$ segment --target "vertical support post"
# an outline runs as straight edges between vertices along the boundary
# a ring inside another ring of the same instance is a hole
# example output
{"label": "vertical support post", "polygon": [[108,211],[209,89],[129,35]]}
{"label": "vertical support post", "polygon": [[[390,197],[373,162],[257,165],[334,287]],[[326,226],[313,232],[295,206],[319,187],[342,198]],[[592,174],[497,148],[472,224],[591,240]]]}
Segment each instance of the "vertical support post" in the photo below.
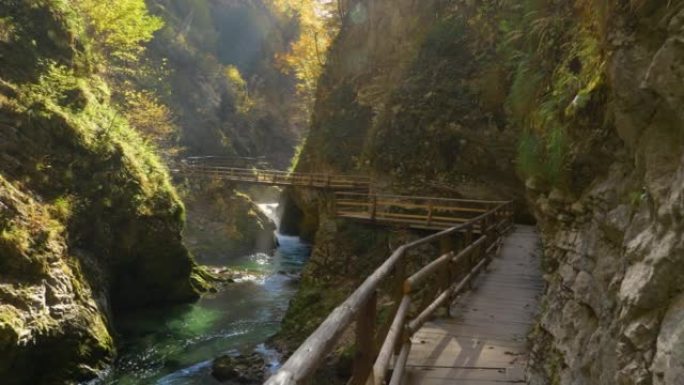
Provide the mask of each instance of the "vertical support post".
{"label": "vertical support post", "polygon": [[377,195],[373,194],[371,197],[370,216],[371,221],[375,221],[376,214],[377,208]]}
{"label": "vertical support post", "polygon": [[[474,261],[478,260],[477,259],[477,254],[480,249],[476,248],[471,251],[467,258],[467,269],[464,270],[469,273],[475,265]],[[464,247],[467,247],[473,244],[473,235],[475,223],[473,222],[468,226],[466,231],[465,238]],[[470,280],[467,285],[470,290],[472,287],[472,280]]]}
{"label": "vertical support post", "polygon": [[429,199],[431,200],[428,200],[428,209],[427,224],[428,228],[431,224],[433,212],[433,200]]}
{"label": "vertical support post", "polygon": [[[449,264],[446,268],[442,269],[438,272],[438,280],[439,284],[436,294],[427,300],[427,307],[431,300],[442,294],[445,291],[451,286],[451,282],[456,278],[451,275],[451,267]],[[454,239],[448,235],[440,238],[440,256],[449,253],[454,254]],[[450,315],[450,310],[451,300],[444,302],[444,305],[447,315]]]}
{"label": "vertical support post", "polygon": [[364,385],[370,374],[374,363],[376,354],[375,337],[376,309],[377,303],[377,292],[374,291],[357,316],[356,325],[356,351],[353,366],[352,377],[348,385]]}
{"label": "vertical support post", "polygon": [[[404,283],[407,277],[406,271],[407,267],[407,260],[406,253],[404,253],[395,265],[395,277],[396,281],[395,283],[396,287],[394,288],[396,301],[396,309],[391,313],[396,315],[399,309],[401,304],[404,297]],[[401,347],[402,343],[397,343],[394,350],[395,355],[399,354]],[[403,332],[402,330],[400,340],[403,339],[404,330]]]}
{"label": "vertical support post", "polygon": [[327,174],[326,179],[326,187],[330,188],[331,175],[329,174]]}
{"label": "vertical support post", "polygon": [[493,243],[492,234],[490,228],[491,217],[492,216],[488,215],[483,218],[482,222],[483,234],[487,237],[483,245],[480,250],[481,250],[481,254],[480,259],[489,258],[487,251]]}

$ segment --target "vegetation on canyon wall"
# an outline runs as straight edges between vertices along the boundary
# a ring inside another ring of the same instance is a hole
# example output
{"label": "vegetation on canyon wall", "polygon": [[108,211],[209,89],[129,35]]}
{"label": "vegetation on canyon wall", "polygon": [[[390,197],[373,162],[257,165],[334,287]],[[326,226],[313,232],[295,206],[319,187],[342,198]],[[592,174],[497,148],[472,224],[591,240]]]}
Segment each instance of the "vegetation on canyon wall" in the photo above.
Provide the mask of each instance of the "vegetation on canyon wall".
{"label": "vegetation on canyon wall", "polygon": [[[49,384],[88,379],[112,360],[115,350],[112,338],[112,313],[131,307],[196,299],[204,281],[180,238],[185,211],[153,146],[143,139],[112,100],[111,87],[126,61],[142,52],[141,46],[162,23],[148,15],[141,1],[122,1],[104,9],[100,2],[25,1],[18,0],[2,5],[0,51],[0,259],[4,278],[0,288],[0,337],[2,356],[0,375],[8,383]],[[44,365],[42,370],[34,370],[36,361]]]}

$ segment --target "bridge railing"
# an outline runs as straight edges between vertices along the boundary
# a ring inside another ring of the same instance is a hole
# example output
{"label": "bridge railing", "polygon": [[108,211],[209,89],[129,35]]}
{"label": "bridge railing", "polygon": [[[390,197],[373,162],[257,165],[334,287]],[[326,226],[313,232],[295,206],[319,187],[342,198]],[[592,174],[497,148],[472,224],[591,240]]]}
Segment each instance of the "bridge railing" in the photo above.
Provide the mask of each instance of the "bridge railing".
{"label": "bridge railing", "polygon": [[[335,346],[344,332],[352,323],[356,323],[356,353],[350,385],[380,385],[386,383],[391,361],[395,357],[393,370],[389,384],[399,384],[411,347],[410,338],[440,306],[448,306],[453,298],[466,288],[471,281],[499,249],[504,234],[511,228],[514,209],[512,202],[503,202],[461,224],[440,232],[400,246],[340,305],[335,309],[289,358],[276,374],[267,381],[265,385],[304,385]],[[391,276],[393,280],[389,282],[395,297],[391,311],[392,323],[387,330],[377,329],[378,291],[385,280]],[[405,274],[410,252],[416,252],[418,248],[439,241],[443,253],[410,276]],[[411,308],[414,294],[422,291],[423,300],[417,307]],[[462,241],[451,247],[453,236],[460,233]],[[426,296],[425,292],[434,292],[434,296]],[[382,341],[380,347],[376,342]]]}
{"label": "bridge railing", "polygon": [[273,170],[268,170],[252,168],[242,168],[202,162],[182,162],[181,171],[187,175],[199,175],[240,182],[240,181],[261,184],[295,186],[330,189],[337,190],[364,190],[368,191],[371,181],[369,177],[364,176],[320,173],[302,173]]}
{"label": "bridge railing", "polygon": [[335,192],[335,212],[338,217],[366,220],[373,222],[393,223],[415,227],[422,227],[428,229],[448,229],[456,224],[466,222],[493,209],[506,202],[502,201],[490,201],[407,196],[392,195],[365,194],[350,192]]}

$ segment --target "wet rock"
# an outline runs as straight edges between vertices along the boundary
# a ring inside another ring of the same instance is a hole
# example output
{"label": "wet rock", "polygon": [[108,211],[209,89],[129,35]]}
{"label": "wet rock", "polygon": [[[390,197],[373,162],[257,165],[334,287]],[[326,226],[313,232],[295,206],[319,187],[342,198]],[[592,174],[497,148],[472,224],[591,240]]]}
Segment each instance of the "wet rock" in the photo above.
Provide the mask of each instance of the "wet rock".
{"label": "wet rock", "polygon": [[266,363],[263,357],[257,353],[247,355],[231,356],[226,355],[216,358],[212,365],[212,376],[222,382],[226,382],[230,384],[261,384],[265,379],[265,373]]}

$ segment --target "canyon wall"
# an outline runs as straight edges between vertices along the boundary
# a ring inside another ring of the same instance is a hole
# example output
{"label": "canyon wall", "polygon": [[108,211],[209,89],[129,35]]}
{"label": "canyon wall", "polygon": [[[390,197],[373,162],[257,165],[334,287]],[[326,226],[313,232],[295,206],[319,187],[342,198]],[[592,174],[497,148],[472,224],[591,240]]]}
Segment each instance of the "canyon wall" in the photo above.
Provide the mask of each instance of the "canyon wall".
{"label": "canyon wall", "polygon": [[113,314],[142,306],[194,300],[205,285],[200,272],[181,240],[185,210],[170,182],[168,173],[149,145],[117,113],[110,101],[110,87],[95,69],[96,63],[77,12],[66,3],[13,0],[3,5],[0,17],[0,377],[5,384],[40,384],[73,383],[90,379],[112,362],[115,352]]}

